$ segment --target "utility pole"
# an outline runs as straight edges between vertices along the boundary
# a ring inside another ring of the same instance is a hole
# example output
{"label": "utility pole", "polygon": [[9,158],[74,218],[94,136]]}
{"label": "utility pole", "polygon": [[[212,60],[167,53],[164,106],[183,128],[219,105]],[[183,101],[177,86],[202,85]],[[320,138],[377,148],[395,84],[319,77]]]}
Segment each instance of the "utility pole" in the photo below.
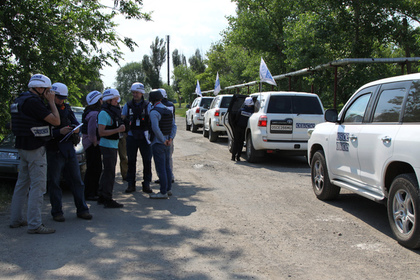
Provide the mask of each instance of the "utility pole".
{"label": "utility pole", "polygon": [[170,84],[170,58],[169,41],[170,37],[171,36],[167,35],[167,71],[168,87]]}

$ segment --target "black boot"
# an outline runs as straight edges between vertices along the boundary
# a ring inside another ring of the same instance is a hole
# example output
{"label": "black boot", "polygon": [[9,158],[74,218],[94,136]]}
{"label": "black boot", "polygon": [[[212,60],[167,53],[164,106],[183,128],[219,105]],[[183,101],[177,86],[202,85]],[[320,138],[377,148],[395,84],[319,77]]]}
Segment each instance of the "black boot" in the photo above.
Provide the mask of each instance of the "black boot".
{"label": "black boot", "polygon": [[153,193],[152,189],[151,189],[149,184],[147,184],[144,182],[142,182],[142,191],[146,193]]}
{"label": "black boot", "polygon": [[241,161],[240,156],[238,154],[236,158],[237,161]]}
{"label": "black boot", "polygon": [[235,161],[235,155],[233,153],[231,159],[233,161]]}
{"label": "black boot", "polygon": [[136,191],[136,189],[135,182],[133,183],[128,183],[128,186],[126,190],[125,189],[125,193],[131,193]]}

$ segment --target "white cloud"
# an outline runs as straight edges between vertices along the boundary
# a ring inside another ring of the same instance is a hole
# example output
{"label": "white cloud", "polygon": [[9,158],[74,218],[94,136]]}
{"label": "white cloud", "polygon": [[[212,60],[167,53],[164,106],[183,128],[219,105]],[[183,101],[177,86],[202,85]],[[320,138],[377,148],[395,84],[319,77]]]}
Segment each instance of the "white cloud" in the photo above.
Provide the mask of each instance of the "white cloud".
{"label": "white cloud", "polygon": [[[150,55],[150,46],[156,37],[162,38],[166,41],[166,35],[170,35],[170,53],[176,49],[188,58],[194,54],[197,48],[204,55],[209,49],[211,45],[221,39],[220,33],[228,27],[228,22],[225,16],[235,15],[236,4],[228,0],[143,0],[143,11],[148,12],[153,11],[152,16],[152,21],[148,22],[135,20],[126,20],[122,17],[118,17],[116,21],[119,25],[116,29],[119,36],[132,38],[138,45],[134,52],[123,46],[120,47],[124,54],[124,60],[119,61],[121,66],[131,62],[140,62],[144,55]],[[115,78],[119,65],[114,65],[111,67],[105,67],[101,72],[105,87],[110,87],[114,86]],[[161,73],[161,78],[166,84],[167,80],[167,62],[162,66]],[[113,1],[107,1],[103,0],[102,2],[112,6]]]}

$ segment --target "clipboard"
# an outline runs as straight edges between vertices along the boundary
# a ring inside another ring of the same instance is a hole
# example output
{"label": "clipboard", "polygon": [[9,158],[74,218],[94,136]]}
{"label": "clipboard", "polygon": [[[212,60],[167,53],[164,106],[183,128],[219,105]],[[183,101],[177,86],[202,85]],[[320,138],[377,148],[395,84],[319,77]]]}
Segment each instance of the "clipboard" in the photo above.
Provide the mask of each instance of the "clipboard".
{"label": "clipboard", "polygon": [[61,140],[58,142],[60,143],[67,140],[73,133],[83,125],[83,123],[80,124],[73,129],[67,134],[66,133],[65,137]]}

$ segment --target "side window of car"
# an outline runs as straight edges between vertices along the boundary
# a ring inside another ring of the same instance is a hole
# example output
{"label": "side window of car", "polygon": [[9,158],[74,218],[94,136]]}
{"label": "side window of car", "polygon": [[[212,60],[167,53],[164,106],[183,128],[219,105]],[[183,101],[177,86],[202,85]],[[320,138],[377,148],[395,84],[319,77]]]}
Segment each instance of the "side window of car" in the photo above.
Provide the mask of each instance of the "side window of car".
{"label": "side window of car", "polygon": [[218,97],[214,98],[211,104],[209,109],[214,109],[212,108],[216,107],[217,101],[218,101]]}
{"label": "side window of car", "polygon": [[406,88],[393,88],[391,89],[386,89],[380,92],[379,99],[374,112],[373,122],[398,122],[400,116],[402,105],[406,91]]}
{"label": "side window of car", "polygon": [[404,112],[403,121],[404,122],[420,122],[420,81],[413,81],[410,88]]}
{"label": "side window of car", "polygon": [[368,93],[358,97],[348,108],[345,113],[343,121],[345,123],[361,123],[363,120],[366,111],[367,105],[372,94],[373,93]]}

